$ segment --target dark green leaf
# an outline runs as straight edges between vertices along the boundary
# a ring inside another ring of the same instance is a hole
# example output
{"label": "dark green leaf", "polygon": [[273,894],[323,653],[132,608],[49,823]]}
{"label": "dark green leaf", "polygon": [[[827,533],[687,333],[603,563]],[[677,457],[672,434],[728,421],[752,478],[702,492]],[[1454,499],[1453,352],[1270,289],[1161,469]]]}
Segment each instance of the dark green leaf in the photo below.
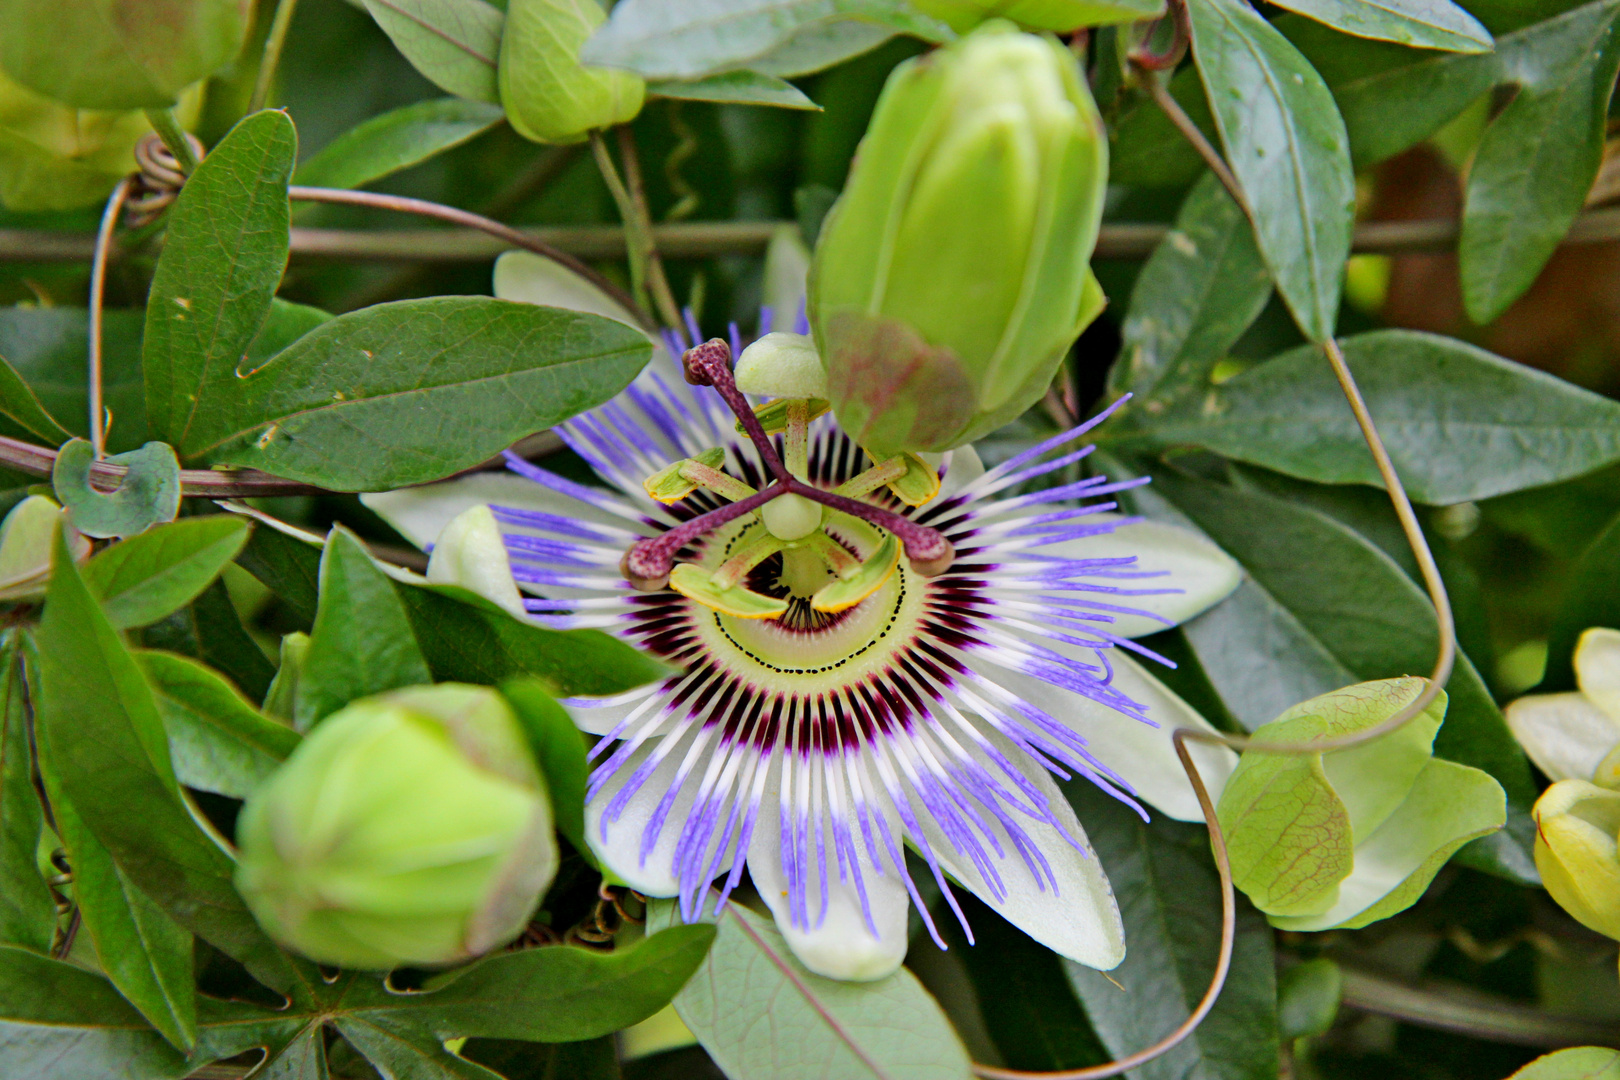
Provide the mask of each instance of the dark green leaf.
{"label": "dark green leaf", "polygon": [[330,313],[316,307],[294,303],[275,297],[272,301],[264,322],[248,347],[238,366],[240,371],[249,372],[257,369],[285,348],[318,326],[334,318]]}
{"label": "dark green leaf", "polygon": [[1489,52],[1493,44],[1491,35],[1473,16],[1449,0],[1287,0],[1278,5],[1351,35],[1394,42],[1409,46],[1447,50],[1463,53]]}
{"label": "dark green leaf", "polygon": [[404,56],[428,79],[448,92],[473,101],[499,104],[496,74],[504,17],[502,10],[482,0],[362,0],[365,7]]}
{"label": "dark green leaf", "polygon": [[[675,998],[676,1012],[728,1076],[745,1076],[752,1080],[796,1080],[807,1075],[873,1080],[902,1075],[913,1080],[965,1080],[970,1075],[967,1055],[939,1005],[906,968],[871,983],[838,981],[810,973],[792,954],[771,920],[731,901],[721,912],[713,946],[702,966]],[[667,925],[676,918],[674,901],[660,900],[649,905],[649,927]]]}
{"label": "dark green leaf", "polygon": [[144,1080],[178,1080],[193,1068],[122,998],[110,982],[79,967],[10,945],[0,945],[0,1069],[5,1075],[30,1080],[125,1080],[137,1076]]}
{"label": "dark green leaf", "polygon": [[[1248,725],[1256,724],[1257,705],[1243,698],[1244,687],[1259,688],[1266,708],[1291,694],[1284,706],[1351,682],[1428,672],[1433,664],[1438,642],[1434,612],[1420,588],[1376,546],[1321,513],[1268,496],[1225,488],[1162,470],[1152,486],[1242,564],[1250,577],[1231,600],[1187,624],[1186,631],[1207,673],[1232,711]],[[1506,790],[1510,817],[1507,831],[1486,839],[1495,853],[1492,870],[1520,880],[1536,880],[1528,852],[1527,813],[1535,794],[1525,759],[1473,665],[1463,656],[1446,688],[1450,701],[1446,722],[1435,743],[1436,755],[1490,772]],[[1203,632],[1207,624],[1221,629],[1225,636]]]}
{"label": "dark green leaf", "polygon": [[294,184],[335,188],[357,188],[422,162],[446,150],[461,145],[504,120],[504,113],[498,105],[458,98],[442,98],[410,104],[369,119],[338,137],[298,167],[294,177]]}
{"label": "dark green leaf", "polygon": [[588,1041],[545,1044],[528,1043],[515,1040],[469,1039],[460,1052],[463,1057],[497,1071],[508,1080],[620,1080],[620,1072],[615,1040],[611,1035]]}
{"label": "dark green leaf", "polygon": [[589,769],[584,739],[570,716],[537,679],[518,679],[505,682],[499,688],[517,714],[549,788],[557,828],[582,856],[591,859],[584,833],[584,800]]}
{"label": "dark green leaf", "polygon": [[47,412],[33,391],[10,364],[0,358],[0,412],[52,446],[57,446],[74,436]]}
{"label": "dark green leaf", "polygon": [[213,402],[210,413],[196,417],[183,452],[210,462],[249,466],[340,490],[377,490],[434,480],[480,463],[522,438],[599,404],[623,389],[652,354],[644,334],[619,322],[594,315],[479,297],[439,297],[377,305],[339,317],[314,329],[262,367],[231,379],[232,397]]}
{"label": "dark green leaf", "polygon": [[83,571],[91,591],[100,598],[105,613],[114,626],[125,629],[155,622],[190,602],[231,562],[248,538],[248,522],[232,515],[214,515],[184,519],[163,525],[109,547],[91,559]]}
{"label": "dark green leaf", "polygon": [[[88,436],[87,347],[87,311],[74,308],[12,308],[0,309],[0,353],[26,382],[44,408],[73,434]],[[141,365],[144,311],[112,309],[103,312],[102,335],[103,403],[111,418],[107,429],[108,447],[113,453],[137,448],[149,440],[145,416],[145,394]],[[18,426],[5,433],[26,436],[31,432],[26,426]]]}
{"label": "dark green leaf", "polygon": [[521,621],[473,592],[451,586],[423,587],[397,585],[417,640],[436,680],[495,684],[514,677],[532,676],[542,680],[556,697],[597,696],[622,692],[670,674],[665,665],[598,630],[551,630]]}
{"label": "dark green leaf", "polygon": [[120,870],[106,849],[89,831],[63,789],[48,754],[41,754],[40,765],[57,830],[73,874],[72,893],[84,931],[88,933],[100,966],[125,998],[173,1045],[187,1052],[195,1045],[197,1021],[192,938]]}
{"label": "dark green leaf", "polygon": [[132,536],[162,522],[172,521],[178,512],[181,495],[179,467],[173,448],[162,442],[150,442],[140,449],[108,457],[108,463],[127,466],[127,472],[114,490],[102,493],[89,482],[93,456],[90,443],[76,438],[60,448],[52,471],[52,483],[58,502],[72,513],[73,525],[84,535],[100,538]]}
{"label": "dark green leaf", "polygon": [[1279,291],[1306,336],[1317,341],[1332,335],[1338,311],[1342,275],[1350,244],[1354,210],[1354,181],[1345,129],[1330,92],[1313,67],[1277,30],[1243,0],[1197,0],[1189,5],[1195,58],[1230,162],[1254,213],[1257,242]]}
{"label": "dark green leaf", "polygon": [[[1109,165],[1110,181],[1121,184],[1180,190],[1194,183],[1205,170],[1205,164],[1196,150],[1171,122],[1162,109],[1143,95],[1137,95],[1136,104],[1110,125],[1111,144]],[[1168,86],[1171,95],[1194,123],[1213,144],[1219,139],[1204,90],[1196,68],[1189,64],[1170,79]]]}
{"label": "dark green leaf", "polygon": [[582,62],[630,69],[650,79],[688,80],[738,68],[755,67],[802,33],[839,28],[837,24],[856,21],[938,42],[953,37],[948,27],[898,0],[722,0],[702,6],[662,3],[657,0],[624,0],[614,8],[608,22],[580,50]]}
{"label": "dark green leaf", "polygon": [[604,954],[570,947],[536,948],[492,956],[430,980],[425,986],[432,994],[404,999],[412,1021],[444,1036],[461,1035],[549,1042],[577,1041],[597,1037],[639,1022],[665,1006],[699,969],[716,934],[710,925],[673,927],[648,936],[632,947]]}
{"label": "dark green leaf", "polygon": [[1591,544],[1580,558],[1557,614],[1550,637],[1546,669],[1539,692],[1574,690],[1576,685],[1572,661],[1575,646],[1582,632],[1593,626],[1620,627],[1620,575],[1615,572],[1620,563],[1620,515]]}
{"label": "dark green leaf", "polygon": [[1150,416],[1162,411],[1168,401],[1184,391],[1202,392],[1210,371],[1251,324],[1271,295],[1271,283],[1247,218],[1212,174],[1207,174],[1186,197],[1172,232],[1159,244],[1137,278],[1123,322],[1121,356],[1109,371],[1109,389],[1117,395],[1128,391],[1138,395],[1130,414],[1146,409]]}
{"label": "dark green leaf", "polygon": [[1600,0],[1538,25],[1502,56],[1505,78],[1521,84],[1518,94],[1488,127],[1470,165],[1459,249],[1464,304],[1472,321],[1484,325],[1500,314],[1532,284],[1578,214],[1601,161],[1608,105],[1620,64],[1620,41],[1614,32],[1620,2]]}
{"label": "dark green leaf", "polygon": [[256,528],[237,559],[237,563],[258,579],[307,626],[313,625],[317,609],[320,551],[311,545],[272,528]]}
{"label": "dark green leaf", "polygon": [[278,1053],[265,1062],[262,1072],[256,1074],[256,1080],[328,1080],[329,1072],[325,1046],[325,1028],[323,1023],[315,1022],[308,1025]]}
{"label": "dark green leaf", "polygon": [[135,656],[153,691],[167,734],[176,776],[183,786],[243,799],[291,753],[301,739],[290,727],[266,718],[225,679],[192,659],[164,652],[142,651]]}
{"label": "dark green leaf", "polygon": [[140,643],[147,648],[179,653],[200,660],[228,676],[251,699],[262,700],[275,673],[271,662],[246,631],[222,581],[216,580],[188,606],[140,630]]}
{"label": "dark green leaf", "polygon": [[[1131,808],[1081,780],[1063,785],[1113,886],[1124,922],[1128,949],[1123,963],[1107,975],[1066,960],[1069,978],[1099,1036],[1117,1058],[1158,1042],[1186,1018],[1206,991],[1217,959],[1221,921],[1220,891],[1205,827],[1166,820],[1144,823]],[[1270,928],[1244,897],[1239,895],[1237,936],[1227,985],[1207,1018],[1185,1042],[1161,1057],[1132,1071],[1139,1080],[1242,1080],[1276,1075],[1278,1049],[1274,956]]]}
{"label": "dark green leaf", "polygon": [[22,662],[14,632],[0,647],[0,942],[24,946],[43,952],[50,949],[56,925],[55,900],[38,871],[37,852],[43,826],[43,813],[33,781],[30,730],[31,707],[25,697]]}
{"label": "dark green leaf", "polygon": [[41,697],[40,734],[63,790],[91,834],[106,849],[120,870],[182,925],[248,966],[262,981],[283,987],[294,980],[286,959],[262,933],[233,887],[233,862],[212,839],[204,835],[182,802],[159,709],[138,665],[91,595],[58,533],[53,574],[39,634]]}
{"label": "dark green leaf", "polygon": [[[1343,349],[1393,461],[1413,500],[1442,506],[1566,480],[1620,460],[1620,404],[1539,371],[1499,358],[1451,337],[1389,329],[1343,339]],[[1170,444],[1187,443],[1295,476],[1324,483],[1380,484],[1375,465],[1342,392],[1320,348],[1305,346],[1246,370],[1150,425],[1151,436]]]}
{"label": "dark green leaf", "polygon": [[1280,1033],[1285,1040],[1323,1035],[1330,1029],[1338,1012],[1342,996],[1343,976],[1338,964],[1324,956],[1289,967],[1278,978],[1278,1022]]}
{"label": "dark green leaf", "polygon": [[331,532],[320,565],[319,607],[298,684],[295,712],[296,726],[303,731],[355,699],[403,687],[428,683],[433,681],[406,616],[406,610],[389,579],[379,570],[361,542],[340,525]]}
{"label": "dark green leaf", "polygon": [[750,71],[733,71],[688,81],[670,80],[654,80],[647,85],[647,95],[676,99],[774,106],[802,110],[820,110],[819,106],[795,86],[781,78]]}
{"label": "dark green leaf", "polygon": [[335,1023],[337,1030],[388,1080],[501,1080],[497,1074],[450,1053],[436,1035],[408,1023],[400,1024],[385,1013],[380,1015],[360,1015],[339,1017]]}
{"label": "dark green leaf", "polygon": [[287,261],[290,211],[286,189],[296,152],[296,135],[291,119],[282,111],[263,111],[241,120],[187,181],[168,217],[166,240],[149,295],[143,357],[148,421],[154,431],[189,458],[199,440],[192,429],[239,396],[237,368],[264,322]]}

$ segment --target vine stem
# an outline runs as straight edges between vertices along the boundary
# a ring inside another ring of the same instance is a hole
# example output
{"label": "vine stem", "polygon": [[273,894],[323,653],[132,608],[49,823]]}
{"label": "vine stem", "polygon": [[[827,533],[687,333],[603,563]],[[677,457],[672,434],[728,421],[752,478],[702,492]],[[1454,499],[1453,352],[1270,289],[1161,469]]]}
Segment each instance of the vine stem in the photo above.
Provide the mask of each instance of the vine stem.
{"label": "vine stem", "polygon": [[144,112],[150,124],[174,157],[181,172],[188,175],[196,168],[199,162],[197,153],[171,108],[148,108]]}
{"label": "vine stem", "polygon": [[1132,61],[1140,76],[1139,80],[1156,104],[1183,136],[1194,148],[1243,212],[1252,219],[1249,205],[1239,182],[1223,157],[1192,120],[1170,92],[1160,74],[1139,62]]}
{"label": "vine stem", "polygon": [[[680,327],[682,323],[679,308],[669,290],[658,255],[640,181],[639,162],[635,169],[635,190],[628,186],[613,161],[611,152],[601,131],[593,130],[590,136],[592,150],[598,169],[616,204],[622,221],[634,292],[639,302],[645,305],[649,297],[667,326]],[[634,158],[633,145],[626,160],[627,173]],[[621,134],[621,153],[629,143],[629,139]]]}
{"label": "vine stem", "polygon": [[657,334],[658,326],[639,302],[619,286],[575,257],[499,221],[468,211],[420,199],[371,192],[292,185],[288,190],[291,200],[363,206],[424,216],[472,228],[496,237],[508,243],[543,256],[581,275],[631,311],[648,331]]}
{"label": "vine stem", "polygon": [[254,88],[249,102],[248,113],[256,112],[266,106],[298,0],[279,0],[264,46]]}
{"label": "vine stem", "polygon": [[88,316],[88,428],[94,459],[99,461],[105,457],[105,416],[103,395],[102,328],[106,270],[114,230],[132,186],[132,177],[124,177],[115,187],[106,204],[98,229],[91,270]]}

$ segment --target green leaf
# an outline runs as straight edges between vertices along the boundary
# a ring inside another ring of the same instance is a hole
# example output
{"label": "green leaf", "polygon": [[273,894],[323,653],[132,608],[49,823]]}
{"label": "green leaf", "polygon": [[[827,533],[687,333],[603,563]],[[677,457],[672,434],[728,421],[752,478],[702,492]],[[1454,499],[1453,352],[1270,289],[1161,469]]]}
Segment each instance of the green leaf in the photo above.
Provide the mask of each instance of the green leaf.
{"label": "green leaf", "polygon": [[773,106],[792,109],[820,111],[820,107],[800,90],[784,79],[751,71],[732,71],[693,80],[654,80],[647,85],[647,95],[675,99]]}
{"label": "green leaf", "polygon": [[[1344,338],[1341,345],[1398,472],[1414,501],[1439,505],[1475,500],[1569,479],[1620,460],[1620,404],[1542,372],[1505,360],[1453,338],[1405,330],[1384,330]],[[1342,392],[1320,348],[1306,345],[1246,370],[1148,426],[1151,437],[1169,444],[1188,443],[1293,476],[1324,483],[1381,485],[1374,462]]]}
{"label": "green leaf", "polygon": [[414,1080],[500,1080],[498,1075],[449,1052],[436,1036],[408,1025],[396,1025],[386,1016],[340,1016],[334,1025],[344,1038],[386,1077]]}
{"label": "green leaf", "polygon": [[90,832],[62,789],[49,755],[41,754],[40,767],[52,808],[55,825],[73,874],[73,896],[84,931],[88,933],[100,966],[123,996],[173,1045],[188,1052],[196,1042],[196,995],[191,934],[177,924],[121,871],[105,848]]}
{"label": "green leaf", "polygon": [[[71,434],[88,436],[87,347],[87,313],[83,308],[0,308],[0,353],[28,385],[43,409],[66,426]],[[141,353],[145,315],[143,311],[112,309],[103,312],[103,405],[112,418],[107,428],[108,449],[114,453],[137,448],[148,441]],[[44,434],[20,423],[3,433],[25,437]]]}
{"label": "green leaf", "polygon": [[504,120],[504,111],[497,105],[460,98],[441,98],[406,105],[367,120],[334,139],[297,168],[293,181],[297,185],[355,189],[417,164],[468,141]]}
{"label": "green leaf", "polygon": [[134,654],[152,690],[167,733],[176,776],[183,786],[243,799],[287,757],[301,740],[297,732],[264,716],[226,680],[196,660],[168,653],[147,650]]}
{"label": "green leaf", "polygon": [[[1439,643],[1434,613],[1421,589],[1374,544],[1319,512],[1264,495],[1222,487],[1164,469],[1155,476],[1153,488],[1244,566],[1249,578],[1232,599],[1185,627],[1204,669],[1233,713],[1247,724],[1257,726],[1282,697],[1282,707],[1350,683],[1429,671]],[[1537,881],[1529,853],[1534,828],[1527,815],[1535,793],[1526,761],[1474,666],[1462,655],[1446,689],[1450,699],[1448,721],[1434,744],[1436,755],[1489,772],[1508,794],[1509,832],[1489,838],[1491,870],[1520,881]]]}
{"label": "green leaf", "polygon": [[549,789],[557,828],[582,856],[595,863],[585,840],[584,801],[589,769],[584,738],[565,709],[555,701],[537,679],[517,679],[503,682],[499,689],[516,711]]}
{"label": "green leaf", "polygon": [[92,592],[100,598],[105,613],[114,626],[125,629],[155,622],[191,602],[238,553],[248,538],[248,522],[232,515],[213,515],[176,520],[109,547],[95,556],[84,568],[85,579]]}
{"label": "green leaf", "polygon": [[321,559],[319,605],[304,664],[299,676],[295,713],[296,725],[302,731],[354,700],[389,690],[433,682],[406,616],[406,610],[388,578],[376,566],[363,544],[347,529],[334,527]]}
{"label": "green leaf", "polygon": [[57,446],[73,437],[72,433],[65,429],[45,409],[33,391],[10,364],[0,358],[0,412],[51,446]]}
{"label": "green leaf", "polygon": [[604,953],[569,947],[544,947],[494,955],[429,980],[423,988],[432,992],[402,999],[412,1021],[444,1037],[469,1036],[549,1042],[569,1042],[598,1037],[642,1021],[667,1005],[700,968],[715,936],[712,926],[676,926],[653,933],[631,947]]}
{"label": "green leaf", "polygon": [[1286,1041],[1326,1034],[1336,1018],[1342,998],[1343,976],[1339,965],[1327,957],[1319,957],[1282,970],[1278,979],[1278,1024],[1280,1037]]}
{"label": "green leaf", "polygon": [[1558,609],[1549,638],[1547,665],[1538,693],[1576,690],[1573,662],[1574,649],[1581,633],[1593,626],[1620,627],[1620,575],[1615,574],[1615,567],[1620,564],[1620,516],[1616,516],[1580,556]]}
{"label": "green leaf", "polygon": [[241,47],[251,20],[251,7],[236,0],[143,0],[132,7],[107,0],[3,0],[0,4],[0,21],[8,30],[0,42],[0,65],[11,78],[77,109],[116,110],[174,106],[184,90],[231,61]]}
{"label": "green leaf", "polygon": [[318,598],[319,549],[275,529],[266,527],[255,529],[236,562],[259,580],[307,627],[312,625],[316,614]]}
{"label": "green leaf", "polygon": [[496,684],[513,677],[532,676],[541,680],[556,697],[597,696],[619,693],[670,674],[670,669],[651,657],[598,630],[552,630],[519,620],[481,596],[455,586],[422,587],[397,585],[417,641],[436,680]]}
{"label": "green leaf", "polygon": [[100,538],[133,536],[157,524],[174,520],[178,512],[181,495],[179,465],[172,447],[162,442],[150,442],[140,449],[107,457],[108,463],[127,466],[127,472],[113,491],[103,493],[89,482],[94,453],[87,441],[75,439],[61,447],[53,466],[52,483],[58,502],[72,513],[73,525],[84,535]]}
{"label": "green leaf", "polygon": [[1120,359],[1109,370],[1109,390],[1115,396],[1129,391],[1138,396],[1128,416],[1144,409],[1154,416],[1181,392],[1203,392],[1210,372],[1258,315],[1271,295],[1271,281],[1257,250],[1249,221],[1212,174],[1206,174],[1185,198],[1172,231],[1156,248],[1138,276],[1123,323]]}
{"label": "green leaf", "polygon": [[139,631],[140,642],[144,647],[178,653],[198,659],[228,676],[251,699],[262,700],[275,673],[270,661],[246,631],[222,581],[215,580],[190,605]]}
{"label": "green leaf", "polygon": [[266,984],[283,988],[294,979],[284,956],[266,938],[232,886],[233,863],[217,843],[203,833],[184,804],[174,772],[161,715],[144,676],[115,629],[101,613],[58,532],[54,570],[39,633],[41,700],[38,737],[46,748],[61,787],[93,837],[105,847],[118,868],[180,924],[243,963]]}
{"label": "green leaf", "polygon": [[1620,1052],[1606,1047],[1574,1047],[1543,1055],[1512,1074],[1509,1080],[1617,1080],[1620,1076]]}
{"label": "green leaf", "polygon": [[1342,273],[1349,252],[1354,212],[1354,181],[1345,129],[1330,92],[1313,67],[1277,30],[1243,0],[1197,0],[1189,5],[1194,54],[1230,162],[1254,214],[1257,243],[1279,292],[1307,337],[1318,341],[1332,335],[1338,311]]}
{"label": "green leaf", "polygon": [[1489,52],[1493,46],[1492,36],[1473,16],[1449,0],[1285,0],[1280,6],[1354,36],[1394,42],[1413,47],[1440,49],[1463,53]]}
{"label": "green leaf", "polygon": [[[949,40],[954,36],[948,27],[898,0],[719,0],[702,6],[664,3],[659,0],[625,0],[614,7],[608,22],[581,48],[580,58],[583,63],[630,69],[649,79],[689,80],[740,68],[763,70],[756,61],[764,60],[805,32],[841,30],[840,23],[855,21],[933,41]],[[863,50],[879,43],[862,35]]]}
{"label": "green leaf", "polygon": [[323,323],[253,372],[231,373],[231,397],[216,401],[190,428],[182,453],[213,463],[248,466],[339,490],[377,490],[434,480],[482,462],[522,438],[604,402],[625,387],[651,356],[651,342],[638,330],[600,316],[480,297],[440,297],[375,305]]}
{"label": "green leaf", "polygon": [[[1143,95],[1110,125],[1109,182],[1127,185],[1181,190],[1195,183],[1207,167],[1196,150],[1170,121],[1164,111]],[[1218,143],[1219,137],[1197,69],[1188,64],[1168,80],[1168,91],[1210,142]]]}
{"label": "green leaf", "polygon": [[[971,1075],[968,1056],[937,1003],[906,968],[875,982],[841,982],[810,973],[792,954],[771,920],[731,901],[718,917],[718,933],[703,965],[673,1000],[678,1014],[725,1074],[757,1080],[791,1080],[820,1076],[882,1080],[964,1080]],[[658,900],[650,903],[648,927],[670,925],[677,920],[674,901]]]}
{"label": "green leaf", "polygon": [[290,208],[286,188],[296,154],[296,131],[286,113],[268,109],[240,121],[188,179],[167,219],[166,241],[156,269],[148,302],[143,356],[148,423],[184,457],[192,457],[198,438],[193,429],[240,397],[238,367],[264,323],[288,259]]}
{"label": "green leaf", "polygon": [[463,1057],[497,1071],[509,1080],[621,1080],[615,1037],[605,1036],[598,1039],[567,1043],[537,1044],[514,1040],[470,1039],[459,1052]]}
{"label": "green leaf", "polygon": [[444,90],[459,97],[492,104],[499,104],[496,69],[504,20],[503,10],[482,0],[362,0],[365,7],[403,55],[423,75]]}
{"label": "green leaf", "polygon": [[1534,281],[1580,211],[1601,161],[1608,105],[1620,64],[1620,41],[1614,33],[1620,2],[1599,0],[1541,24],[1503,56],[1504,76],[1520,85],[1519,92],[1485,130],[1469,170],[1459,249],[1464,305],[1474,323],[1487,324],[1512,304]]}
{"label": "green leaf", "polygon": [[42,808],[33,781],[29,708],[25,696],[23,668],[15,632],[0,645],[0,942],[19,945],[45,953],[51,947],[57,922],[54,897],[39,872],[36,856],[44,824]]}
{"label": "green leaf", "polygon": [[107,980],[80,967],[9,945],[0,945],[0,1067],[10,1076],[35,1080],[125,1080],[134,1075],[146,1080],[177,1080],[191,1072],[192,1066],[158,1034]]}
{"label": "green leaf", "polygon": [[[1205,827],[1160,819],[1146,824],[1128,807],[1083,780],[1064,785],[1114,889],[1124,921],[1128,948],[1124,962],[1108,975],[1065,960],[1065,967],[1095,1029],[1113,1055],[1120,1057],[1156,1043],[1186,1019],[1207,988],[1217,958],[1221,915],[1219,888]],[[1139,1080],[1243,1080],[1274,1075],[1277,1059],[1275,972],[1271,931],[1249,904],[1239,896],[1235,949],[1226,987],[1208,1017],[1185,1042],[1161,1057],[1132,1071]]]}

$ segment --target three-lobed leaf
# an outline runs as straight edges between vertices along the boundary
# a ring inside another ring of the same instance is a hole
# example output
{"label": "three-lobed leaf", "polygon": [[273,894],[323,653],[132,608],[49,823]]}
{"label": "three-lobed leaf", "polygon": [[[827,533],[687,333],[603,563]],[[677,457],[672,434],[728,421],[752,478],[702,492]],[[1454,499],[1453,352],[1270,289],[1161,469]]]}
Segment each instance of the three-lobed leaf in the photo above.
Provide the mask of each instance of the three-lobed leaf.
{"label": "three-lobed leaf", "polygon": [[1278,290],[1307,338],[1320,341],[1333,333],[1338,311],[1342,276],[1351,241],[1355,191],[1346,132],[1329,89],[1309,62],[1262,16],[1242,0],[1194,0],[1189,4],[1194,55],[1230,164],[1249,203],[1259,247]]}

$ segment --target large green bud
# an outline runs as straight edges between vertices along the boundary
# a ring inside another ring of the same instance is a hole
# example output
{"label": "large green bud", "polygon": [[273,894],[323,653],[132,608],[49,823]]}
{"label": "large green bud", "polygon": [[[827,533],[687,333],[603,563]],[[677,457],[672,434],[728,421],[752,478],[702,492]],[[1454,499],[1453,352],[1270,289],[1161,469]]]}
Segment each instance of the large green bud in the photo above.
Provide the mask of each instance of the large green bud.
{"label": "large green bud", "polygon": [[578,50],[607,16],[597,0],[509,0],[497,71],[501,102],[514,129],[529,139],[545,143],[575,143],[585,139],[592,130],[630,121],[641,111],[645,95],[645,82],[631,72],[581,65]]}
{"label": "large green bud", "polygon": [[1006,18],[1026,28],[1064,32],[1080,28],[1148,18],[1164,9],[1163,3],[1154,4],[1149,0],[999,0],[911,0],[913,7],[948,24],[959,33],[964,33],[992,18]]}
{"label": "large green bud", "polygon": [[484,687],[442,684],[401,690],[354,702],[322,721],[276,772],[249,797],[238,822],[237,887],[264,928],[281,944],[319,962],[360,969],[449,964],[479,955],[512,939],[525,927],[556,870],[558,858],[547,791],[513,713],[499,693]]}
{"label": "large green bud", "polygon": [[811,271],[809,309],[839,424],[880,457],[903,451],[942,451],[964,444],[1011,420],[1043,395],[1068,348],[1101,309],[1104,299],[1087,264],[1096,240],[1106,182],[1106,142],[1102,121],[1072,55],[1053,39],[1022,33],[997,20],[949,46],[901,65],[889,78],[846,185],[821,232]]}

